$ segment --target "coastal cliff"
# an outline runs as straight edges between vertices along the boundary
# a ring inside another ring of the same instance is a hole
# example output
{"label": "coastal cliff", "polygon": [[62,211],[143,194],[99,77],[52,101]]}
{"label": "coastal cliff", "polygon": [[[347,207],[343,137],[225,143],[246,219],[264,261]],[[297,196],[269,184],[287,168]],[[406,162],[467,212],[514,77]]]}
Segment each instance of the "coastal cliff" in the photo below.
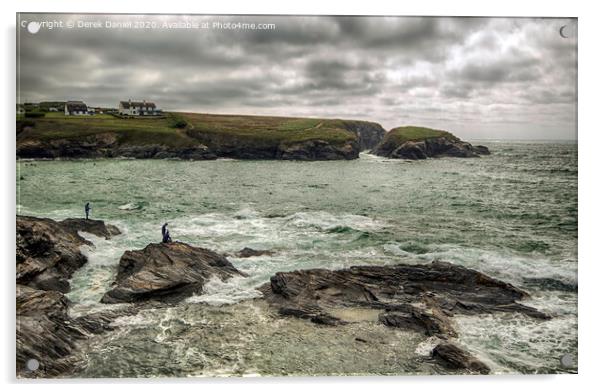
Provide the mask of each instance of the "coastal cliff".
{"label": "coastal cliff", "polygon": [[224,157],[240,159],[313,160],[348,160],[358,158],[360,151],[372,148],[383,138],[384,130],[379,124],[363,121],[257,116],[219,115],[188,113],[171,113],[163,118],[123,118],[106,115],[73,117],[51,114],[47,117],[17,121],[17,157],[40,159],[69,158],[116,158],[157,159],[174,158],[190,160],[203,160]]}
{"label": "coastal cliff", "polygon": [[373,154],[390,158],[417,160],[438,157],[454,157],[471,158],[489,154],[490,153],[487,147],[478,145],[474,146],[467,142],[461,140],[449,132],[421,127],[407,126],[395,128],[388,132],[380,143],[371,151]]}

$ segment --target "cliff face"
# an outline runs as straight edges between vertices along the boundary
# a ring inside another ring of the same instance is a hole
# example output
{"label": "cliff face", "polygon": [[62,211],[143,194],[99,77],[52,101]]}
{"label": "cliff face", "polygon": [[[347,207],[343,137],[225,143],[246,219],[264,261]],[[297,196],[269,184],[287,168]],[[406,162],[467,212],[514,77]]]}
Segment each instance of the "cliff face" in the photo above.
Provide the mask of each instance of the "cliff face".
{"label": "cliff face", "polygon": [[343,125],[347,130],[356,134],[360,151],[370,150],[380,143],[383,139],[386,132],[379,123],[360,121],[343,121]]}
{"label": "cliff face", "polygon": [[40,158],[44,159],[65,158],[109,158],[120,157],[142,159],[151,159],[174,158],[197,160],[217,158],[207,147],[199,143],[196,145],[176,147],[159,143],[141,144],[132,144],[120,143],[116,135],[112,133],[100,133],[78,138],[60,138],[48,140],[31,138],[17,140],[16,155],[21,158]]}
{"label": "cliff face", "polygon": [[426,159],[432,157],[460,157],[465,158],[478,157],[481,155],[487,155],[490,153],[487,147],[478,145],[474,146],[467,142],[462,141],[458,138],[449,132],[417,127],[400,127],[392,130],[386,134],[384,138],[371,152],[377,155],[391,158],[416,160],[421,159]]}
{"label": "cliff face", "polygon": [[188,134],[207,147],[215,156],[239,159],[295,160],[311,161],[316,160],[347,160],[359,158],[360,146],[351,136],[348,141],[334,142],[327,139],[315,139],[299,141],[258,140],[249,137],[200,132],[196,130],[189,130]]}

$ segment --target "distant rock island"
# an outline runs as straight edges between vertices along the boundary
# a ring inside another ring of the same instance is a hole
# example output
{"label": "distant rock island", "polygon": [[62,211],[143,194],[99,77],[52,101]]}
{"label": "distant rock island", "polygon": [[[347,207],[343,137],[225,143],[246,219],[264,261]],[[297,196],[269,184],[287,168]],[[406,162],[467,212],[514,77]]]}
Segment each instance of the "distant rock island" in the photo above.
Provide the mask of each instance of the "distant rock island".
{"label": "distant rock island", "polygon": [[406,126],[393,129],[386,134],[383,139],[371,152],[377,155],[392,158],[417,160],[418,159],[426,159],[432,157],[460,157],[464,158],[477,157],[481,155],[487,155],[490,153],[487,147],[478,145],[474,146],[467,142],[462,141],[452,134],[446,131],[414,126]]}

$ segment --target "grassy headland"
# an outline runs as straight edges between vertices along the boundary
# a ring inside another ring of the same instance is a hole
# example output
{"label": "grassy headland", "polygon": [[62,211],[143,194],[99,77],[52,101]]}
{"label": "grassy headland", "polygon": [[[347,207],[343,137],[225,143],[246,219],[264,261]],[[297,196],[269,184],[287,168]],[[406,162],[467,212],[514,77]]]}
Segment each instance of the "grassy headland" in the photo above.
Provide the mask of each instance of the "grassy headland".
{"label": "grassy headland", "polygon": [[159,145],[168,148],[192,148],[204,145],[215,151],[218,156],[235,156],[243,149],[252,156],[253,150],[262,152],[262,157],[268,157],[272,153],[299,143],[315,141],[323,142],[335,148],[341,148],[359,140],[355,128],[380,127],[378,124],[361,121],[309,118],[205,114],[189,113],[168,113],[161,118],[145,117],[123,118],[105,114],[90,116],[66,116],[61,113],[47,113],[45,117],[17,119],[17,147],[23,143],[51,144],[56,143],[89,143],[97,138],[110,136],[115,142],[115,146],[142,146]]}

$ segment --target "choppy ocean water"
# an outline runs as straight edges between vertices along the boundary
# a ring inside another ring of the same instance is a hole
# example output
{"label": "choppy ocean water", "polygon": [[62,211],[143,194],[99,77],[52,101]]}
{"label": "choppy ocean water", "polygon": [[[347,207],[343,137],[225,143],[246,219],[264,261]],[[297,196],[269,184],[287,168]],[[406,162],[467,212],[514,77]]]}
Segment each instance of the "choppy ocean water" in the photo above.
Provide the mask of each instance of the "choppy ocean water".
{"label": "choppy ocean water", "polygon": [[[432,373],[430,366],[406,361],[429,344],[417,341],[415,336],[375,326],[366,331],[357,326],[336,334],[296,320],[279,321],[279,329],[266,321],[263,307],[251,301],[261,295],[255,288],[267,281],[274,272],[317,267],[333,269],[365,264],[420,263],[443,260],[467,266],[520,286],[532,294],[528,303],[555,316],[550,322],[509,314],[455,318],[460,334],[459,341],[492,367],[495,373],[541,373],[567,371],[560,366],[559,357],[567,353],[577,356],[577,147],[575,143],[487,142],[493,155],[477,159],[444,158],[413,162],[387,159],[365,154],[355,161],[301,162],[223,160],[191,162],[162,160],[21,161],[17,163],[17,213],[59,219],[82,216],[84,202],[92,202],[92,217],[117,225],[125,234],[108,240],[91,237],[96,246],[85,250],[91,261],[72,278],[73,312],[79,314],[102,309],[98,302],[113,280],[120,255],[127,249],[139,249],[160,239],[160,226],[168,221],[173,239],[231,254],[245,247],[273,250],[275,255],[230,260],[250,277],[211,282],[204,293],[173,309],[159,309],[118,320],[119,331],[92,343],[82,360],[88,362],[79,375],[94,376],[264,374],[379,374]],[[347,339],[360,333],[371,335],[388,347],[358,348],[361,357],[347,364]],[[290,340],[296,330],[301,340]]]}

